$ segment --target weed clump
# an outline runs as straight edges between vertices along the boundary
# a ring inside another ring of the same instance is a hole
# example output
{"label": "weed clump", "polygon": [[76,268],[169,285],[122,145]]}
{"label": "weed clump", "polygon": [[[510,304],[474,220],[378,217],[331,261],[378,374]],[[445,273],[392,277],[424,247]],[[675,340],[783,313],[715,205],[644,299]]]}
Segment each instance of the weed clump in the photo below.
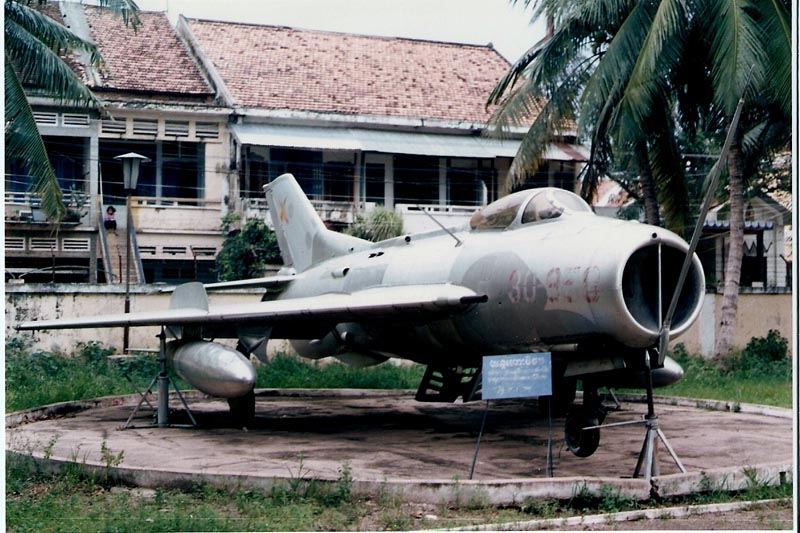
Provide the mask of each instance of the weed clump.
{"label": "weed clump", "polygon": [[110,362],[108,357],[115,352],[96,341],[78,345],[76,353],[72,356],[42,351],[32,351],[29,341],[19,337],[12,337],[6,340],[6,410],[13,411],[61,402],[85,399],[116,394],[134,393],[134,383],[142,390],[159,368],[154,356],[144,356],[118,362]]}

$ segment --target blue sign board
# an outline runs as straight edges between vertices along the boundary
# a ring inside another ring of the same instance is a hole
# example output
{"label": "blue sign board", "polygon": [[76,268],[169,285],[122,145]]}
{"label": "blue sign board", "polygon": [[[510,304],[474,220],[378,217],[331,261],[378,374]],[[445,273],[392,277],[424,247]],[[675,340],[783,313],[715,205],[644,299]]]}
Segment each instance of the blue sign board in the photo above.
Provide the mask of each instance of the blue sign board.
{"label": "blue sign board", "polygon": [[483,357],[482,380],[482,398],[486,400],[537,397],[552,395],[552,377],[551,356],[549,352],[538,353],[516,354]]}

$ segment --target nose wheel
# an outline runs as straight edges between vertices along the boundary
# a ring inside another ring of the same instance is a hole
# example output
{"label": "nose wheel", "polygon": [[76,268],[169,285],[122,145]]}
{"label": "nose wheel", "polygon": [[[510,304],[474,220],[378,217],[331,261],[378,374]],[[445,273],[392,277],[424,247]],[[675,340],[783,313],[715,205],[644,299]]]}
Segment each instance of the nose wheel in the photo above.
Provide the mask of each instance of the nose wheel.
{"label": "nose wheel", "polygon": [[595,428],[591,429],[584,429],[585,427],[597,426],[601,423],[597,419],[586,413],[582,409],[575,413],[570,413],[567,417],[565,425],[565,438],[568,449],[575,455],[579,457],[589,457],[596,451],[599,445],[600,437],[599,429]]}
{"label": "nose wheel", "polygon": [[602,404],[598,394],[596,386],[584,383],[584,389],[583,402],[581,406],[572,410],[567,416],[565,424],[565,439],[568,449],[575,455],[579,457],[589,457],[597,450],[600,440],[600,433],[599,428],[606,416],[606,411]]}

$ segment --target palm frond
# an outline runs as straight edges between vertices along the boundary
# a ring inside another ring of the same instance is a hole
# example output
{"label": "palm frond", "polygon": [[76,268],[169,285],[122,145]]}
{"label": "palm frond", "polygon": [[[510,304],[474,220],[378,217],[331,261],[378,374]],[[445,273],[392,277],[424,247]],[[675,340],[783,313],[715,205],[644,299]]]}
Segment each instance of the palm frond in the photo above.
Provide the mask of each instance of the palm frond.
{"label": "palm frond", "polygon": [[682,0],[663,0],[658,5],[648,29],[622,95],[619,107],[619,113],[626,116],[627,120],[623,122],[619,132],[622,137],[636,137],[648,132],[643,128],[656,99],[669,90],[667,86],[667,76],[673,72],[682,57],[683,40],[682,31],[688,24],[687,12]]}
{"label": "palm frond", "polygon": [[17,159],[26,169],[32,179],[31,190],[40,196],[42,209],[49,220],[59,220],[67,213],[63,201],[61,191],[41,137],[38,133],[33,114],[19,79],[7,58],[5,58],[5,79],[4,83],[5,93],[5,131],[6,156]]}
{"label": "palm frond", "polygon": [[[93,66],[100,66],[100,55],[96,47],[93,43],[84,40],[73,32],[55,20],[17,0],[6,0],[4,14],[6,22],[11,21],[40,42],[40,46],[44,46],[58,55],[74,50],[85,51],[89,56]],[[6,50],[12,58],[24,59],[27,41],[19,41],[14,38],[19,30],[10,29],[12,38],[5,43]],[[5,31],[8,36],[10,28],[6,25]]]}
{"label": "palm frond", "polygon": [[[535,101],[541,108],[522,141],[510,168],[505,186],[506,192],[523,182],[526,177],[536,172],[548,145],[564,126],[566,122],[574,119],[579,93],[584,81],[584,73],[580,71],[565,80],[557,90],[541,106],[541,98]],[[504,103],[498,111],[502,114],[517,115],[519,109],[531,108],[530,95],[538,94],[533,90],[524,91],[517,89]],[[523,87],[533,86],[531,82],[526,81]]]}
{"label": "palm frond", "polygon": [[46,46],[34,35],[13,20],[6,18],[5,25],[6,60],[12,64],[19,73],[19,78],[39,88],[63,102],[81,105],[99,106],[100,102],[62,59],[57,52]]}
{"label": "palm frond", "polygon": [[656,190],[658,201],[664,212],[664,221],[667,228],[680,235],[689,236],[692,230],[690,212],[690,203],[681,155],[676,140],[676,126],[673,119],[670,102],[664,99],[660,99],[655,102],[648,120],[649,129],[651,133],[648,145],[649,164]]}
{"label": "palm frond", "polygon": [[715,88],[714,96],[715,104],[723,110],[727,116],[732,116],[752,68],[752,94],[757,93],[763,86],[765,73],[763,67],[766,63],[766,57],[759,41],[760,29],[751,13],[755,12],[756,8],[750,0],[705,0],[699,18],[710,41],[710,56],[711,74]]}
{"label": "palm frond", "polygon": [[760,22],[762,30],[762,39],[764,43],[766,60],[765,78],[774,101],[778,102],[784,113],[787,117],[791,115],[792,105],[792,90],[791,86],[792,70],[792,59],[791,55],[792,43],[790,12],[787,2],[779,0],[765,0],[762,4]]}

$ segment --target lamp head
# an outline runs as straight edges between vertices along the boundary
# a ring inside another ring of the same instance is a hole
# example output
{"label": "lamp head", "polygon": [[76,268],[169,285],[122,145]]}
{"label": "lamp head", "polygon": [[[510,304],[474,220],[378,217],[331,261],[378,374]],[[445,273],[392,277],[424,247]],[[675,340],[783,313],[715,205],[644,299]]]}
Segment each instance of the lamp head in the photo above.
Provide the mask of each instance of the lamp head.
{"label": "lamp head", "polygon": [[147,162],[152,161],[148,158],[136,153],[131,152],[119,156],[115,156],[114,159],[122,162],[123,168],[123,184],[125,191],[134,191],[137,185],[140,165],[143,162]]}

